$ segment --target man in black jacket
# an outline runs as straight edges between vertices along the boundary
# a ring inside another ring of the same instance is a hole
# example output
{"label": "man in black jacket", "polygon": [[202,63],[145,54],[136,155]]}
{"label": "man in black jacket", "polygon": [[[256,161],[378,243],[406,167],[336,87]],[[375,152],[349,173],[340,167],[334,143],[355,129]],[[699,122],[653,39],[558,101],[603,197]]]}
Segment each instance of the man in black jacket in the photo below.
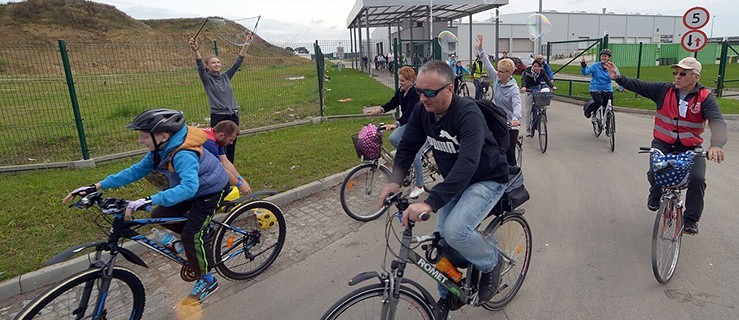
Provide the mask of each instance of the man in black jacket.
{"label": "man in black jacket", "polygon": [[[483,272],[481,277],[479,296],[481,301],[489,300],[496,292],[500,274],[500,260],[494,244],[486,241],[475,230],[503,194],[508,178],[508,168],[504,152],[499,147],[487,126],[483,114],[473,100],[456,96],[453,91],[454,76],[450,67],[443,61],[429,61],[420,68],[415,87],[420,93],[420,104],[416,105],[396,154],[391,182],[384,188],[380,198],[380,203],[389,195],[398,191],[416,153],[426,141],[432,146],[434,157],[444,180],[433,187],[425,201],[411,204],[402,214],[403,225],[407,226],[408,220],[419,221],[419,215],[424,212],[437,212],[436,230],[442,234],[448,244]],[[446,289],[440,287],[441,300],[439,304],[442,311],[437,318],[446,319]]]}
{"label": "man in black jacket", "polygon": [[[688,57],[683,59],[677,64],[671,66],[674,70],[673,74],[675,78],[673,82],[647,82],[619,75],[616,67],[610,60],[603,65],[608,69],[610,77],[623,87],[654,101],[657,109],[653,130],[652,147],[660,150],[664,153],[678,153],[702,147],[703,140],[702,135],[707,120],[712,133],[708,150],[708,159],[719,163],[724,160],[724,152],[722,148],[727,140],[727,126],[717,103],[708,89],[699,83],[702,66],[695,58]],[[704,157],[697,157],[690,173],[686,197],[684,229],[691,234],[698,234],[697,223],[700,219],[704,204],[703,199],[706,187],[705,178],[706,163]],[[648,209],[654,211],[659,208],[661,196],[661,188],[655,185],[651,169],[648,173],[648,180],[650,184],[650,194],[648,198]]]}

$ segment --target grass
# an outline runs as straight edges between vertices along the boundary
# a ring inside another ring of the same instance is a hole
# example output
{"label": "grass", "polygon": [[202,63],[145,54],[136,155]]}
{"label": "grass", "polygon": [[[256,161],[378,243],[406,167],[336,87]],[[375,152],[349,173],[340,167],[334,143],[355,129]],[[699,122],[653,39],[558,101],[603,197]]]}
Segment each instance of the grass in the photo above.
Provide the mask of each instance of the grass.
{"label": "grass", "polygon": [[[326,74],[330,77],[330,81],[325,82],[326,93],[325,100],[325,114],[327,115],[361,114],[364,106],[382,105],[388,101],[393,96],[394,90],[376,81],[366,81],[372,78],[369,75],[353,69],[343,69],[340,73],[336,67],[328,67]],[[350,98],[353,100],[346,102],[340,102],[339,100]]]}
{"label": "grass", "polygon": [[[52,169],[0,175],[4,183],[0,185],[0,237],[0,281],[43,267],[46,260],[61,251],[73,245],[102,239],[103,234],[97,230],[86,212],[68,208],[60,203],[60,199],[69,191],[79,186],[97,182],[110,174],[126,168],[140,159],[136,157],[102,164],[94,169],[83,170],[61,169]],[[369,118],[362,118],[327,122],[316,125],[305,125],[239,138],[235,162],[254,190],[274,189],[284,191],[350,168],[359,163],[349,137],[357,132],[362,125],[373,120]],[[106,196],[130,199],[136,199],[156,192],[154,187],[142,180],[127,186],[106,192]]]}

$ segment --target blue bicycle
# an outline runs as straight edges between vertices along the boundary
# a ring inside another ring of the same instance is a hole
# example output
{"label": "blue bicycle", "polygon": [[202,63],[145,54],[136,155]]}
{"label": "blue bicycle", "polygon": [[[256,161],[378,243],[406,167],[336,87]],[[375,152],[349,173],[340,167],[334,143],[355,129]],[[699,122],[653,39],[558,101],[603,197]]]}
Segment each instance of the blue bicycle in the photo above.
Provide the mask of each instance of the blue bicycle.
{"label": "blue bicycle", "polygon": [[[145,225],[181,223],[188,219],[183,217],[169,218],[148,218],[125,220],[124,214],[128,200],[103,197],[101,192],[93,192],[81,198],[73,206],[88,211],[99,211],[91,215],[95,224],[107,234],[107,240],[79,245],[66,250],[49,260],[47,265],[64,261],[87,248],[95,248],[95,254],[88,269],[73,275],[43,293],[26,306],[15,319],[142,319],[145,302],[145,290],[141,280],[132,270],[116,265],[118,255],[139,266],[148,267],[144,261],[133,252],[121,246],[121,240],[130,239],[182,265],[180,276],[184,281],[195,281],[198,277],[189,266],[189,262],[175,252],[173,246],[166,247],[135,231]],[[254,277],[266,270],[277,258],[285,242],[286,228],[283,212],[274,203],[258,199],[263,196],[275,194],[273,190],[253,194],[222,204],[220,211],[228,214],[222,222],[212,220],[208,233],[213,244],[211,248],[217,272],[225,278],[235,281],[243,281]]]}

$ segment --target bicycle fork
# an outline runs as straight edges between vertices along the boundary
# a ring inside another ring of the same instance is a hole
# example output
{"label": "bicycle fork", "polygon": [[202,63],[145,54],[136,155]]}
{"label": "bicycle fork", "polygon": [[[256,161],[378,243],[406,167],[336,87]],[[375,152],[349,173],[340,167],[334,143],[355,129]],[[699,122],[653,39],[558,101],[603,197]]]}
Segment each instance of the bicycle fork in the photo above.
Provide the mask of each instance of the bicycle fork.
{"label": "bicycle fork", "polygon": [[[101,251],[96,251],[95,261],[91,263],[90,268],[100,268],[100,283],[98,286],[98,293],[99,293],[92,318],[93,320],[106,319],[107,313],[105,309],[105,305],[112,278],[115,255],[113,255],[108,263],[101,267],[100,264]],[[76,315],[75,319],[84,319],[87,312],[87,307],[94,288],[96,279],[92,279],[86,283],[77,309],[72,312]]]}

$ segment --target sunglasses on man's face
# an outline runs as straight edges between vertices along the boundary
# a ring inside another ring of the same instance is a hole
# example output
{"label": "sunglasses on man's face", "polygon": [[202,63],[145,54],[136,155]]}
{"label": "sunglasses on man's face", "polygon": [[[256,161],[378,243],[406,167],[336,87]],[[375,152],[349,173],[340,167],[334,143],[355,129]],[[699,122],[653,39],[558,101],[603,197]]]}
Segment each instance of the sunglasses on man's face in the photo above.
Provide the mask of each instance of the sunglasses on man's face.
{"label": "sunglasses on man's face", "polygon": [[680,75],[682,77],[686,77],[684,76],[688,75],[688,73],[683,71],[684,72],[674,72],[672,73],[674,77],[675,76]]}
{"label": "sunglasses on man's face", "polygon": [[423,89],[415,88],[416,92],[420,95],[422,94],[428,98],[432,98],[436,96],[443,90],[450,85],[452,84],[450,83],[451,84],[447,84],[440,88],[436,90],[430,89]]}

